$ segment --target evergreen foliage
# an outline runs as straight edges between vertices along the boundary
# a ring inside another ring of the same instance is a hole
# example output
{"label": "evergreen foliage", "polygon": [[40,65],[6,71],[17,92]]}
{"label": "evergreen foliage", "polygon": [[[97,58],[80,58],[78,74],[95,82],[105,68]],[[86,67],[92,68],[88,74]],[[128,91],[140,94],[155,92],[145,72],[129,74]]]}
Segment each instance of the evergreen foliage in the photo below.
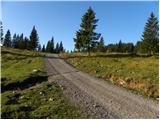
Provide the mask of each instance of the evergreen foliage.
{"label": "evergreen foliage", "polygon": [[43,45],[41,52],[42,50],[42,52],[46,52],[45,45]]}
{"label": "evergreen foliage", "polygon": [[0,21],[0,34],[1,44],[3,44],[3,28],[2,21]]}
{"label": "evergreen foliage", "polygon": [[36,26],[34,26],[31,32],[30,39],[30,49],[32,50],[36,50],[36,49],[38,46],[39,40],[36,28],[34,27]]}
{"label": "evergreen foliage", "polygon": [[157,52],[159,52],[159,22],[158,20],[153,13],[153,11],[150,15],[150,16],[146,23],[143,34],[142,35],[142,46],[143,52],[147,53],[148,55],[152,55],[156,53]]}
{"label": "evergreen foliage", "polygon": [[96,46],[98,38],[97,40],[97,38],[98,34],[94,32],[96,28],[97,25],[95,24],[99,21],[98,20],[97,18],[96,20],[95,13],[90,6],[89,8],[85,14],[83,15],[81,21],[82,19],[82,23],[80,25],[81,29],[80,30],[76,32],[76,38],[74,38],[75,46],[75,48],[79,51],[88,51],[88,52],[90,56],[90,51]]}
{"label": "evergreen foliage", "polygon": [[5,36],[4,40],[4,44],[2,44],[6,47],[11,47],[11,35],[10,30],[8,30]]}

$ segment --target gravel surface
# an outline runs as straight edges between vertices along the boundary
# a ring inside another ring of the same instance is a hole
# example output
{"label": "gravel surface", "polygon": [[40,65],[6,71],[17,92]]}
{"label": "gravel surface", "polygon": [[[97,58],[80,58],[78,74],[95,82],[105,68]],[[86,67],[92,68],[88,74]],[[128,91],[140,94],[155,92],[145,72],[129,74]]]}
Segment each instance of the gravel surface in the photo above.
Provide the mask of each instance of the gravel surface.
{"label": "gravel surface", "polygon": [[143,98],[143,97],[132,93],[123,88],[110,84],[103,80],[98,78],[93,77],[74,68],[70,65],[65,62],[64,60],[59,58],[58,55],[52,54],[48,54],[46,57],[45,64],[45,68],[47,73],[50,77],[49,78],[49,82],[53,82],[53,81],[59,84],[63,91],[66,96],[74,103],[79,105],[83,108],[90,114],[89,118],[158,118],[159,116],[158,105],[158,101],[150,100],[152,99]]}

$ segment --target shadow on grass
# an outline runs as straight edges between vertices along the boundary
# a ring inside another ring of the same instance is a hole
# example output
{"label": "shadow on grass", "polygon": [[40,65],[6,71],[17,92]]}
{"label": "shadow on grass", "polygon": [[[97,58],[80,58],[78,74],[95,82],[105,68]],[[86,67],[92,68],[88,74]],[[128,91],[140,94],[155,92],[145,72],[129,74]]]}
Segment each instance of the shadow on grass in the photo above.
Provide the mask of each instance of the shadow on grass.
{"label": "shadow on grass", "polygon": [[[26,79],[21,82],[17,81],[19,82],[12,83],[5,85],[1,84],[1,91],[2,93],[9,90],[20,90],[18,89],[22,90],[26,89],[37,84],[38,83],[40,83],[48,80],[48,76],[33,76],[31,77],[30,77]],[[0,80],[3,81],[3,79]]]}

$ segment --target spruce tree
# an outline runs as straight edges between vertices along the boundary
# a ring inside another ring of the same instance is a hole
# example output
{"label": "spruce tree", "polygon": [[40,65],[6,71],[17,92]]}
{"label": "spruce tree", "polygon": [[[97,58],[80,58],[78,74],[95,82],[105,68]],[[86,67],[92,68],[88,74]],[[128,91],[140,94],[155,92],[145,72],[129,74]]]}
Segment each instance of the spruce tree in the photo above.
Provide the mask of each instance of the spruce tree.
{"label": "spruce tree", "polygon": [[117,47],[117,52],[123,52],[123,45],[121,40],[120,40]]}
{"label": "spruce tree", "polygon": [[36,50],[36,49],[38,46],[39,40],[37,31],[35,27],[36,26],[34,26],[31,32],[30,39],[30,49],[32,50]]}
{"label": "spruce tree", "polygon": [[0,21],[0,33],[1,45],[3,44],[3,28],[2,21]]}
{"label": "spruce tree", "polygon": [[19,48],[19,42],[20,38],[19,33],[16,37],[17,45],[16,43],[15,48]]}
{"label": "spruce tree", "polygon": [[148,55],[152,55],[156,53],[157,51],[158,53],[159,45],[159,22],[158,20],[153,13],[153,11],[150,15],[150,16],[146,23],[142,37],[142,47],[143,51],[147,53]]}
{"label": "spruce tree", "polygon": [[54,38],[52,37],[50,44],[50,48],[49,48],[51,53],[54,53]]}
{"label": "spruce tree", "polygon": [[41,51],[41,44],[38,44],[38,51]]}
{"label": "spruce tree", "polygon": [[30,42],[28,38],[26,36],[24,39],[24,49],[28,49],[29,51],[29,42]]}
{"label": "spruce tree", "polygon": [[43,45],[42,50],[42,52],[46,52],[45,45]]}
{"label": "spruce tree", "polygon": [[16,32],[13,36],[12,43],[12,47],[15,48],[16,48],[17,43],[18,44]]}
{"label": "spruce tree", "polygon": [[63,44],[61,40],[59,47],[59,51],[62,52],[64,51]]}
{"label": "spruce tree", "polygon": [[11,47],[11,35],[10,30],[8,30],[5,36],[4,40],[4,44],[2,44],[6,47]]}
{"label": "spruce tree", "polygon": [[47,43],[46,50],[46,52],[50,52],[50,49],[51,47],[50,48],[51,44],[50,39]]}
{"label": "spruce tree", "polygon": [[[82,23],[80,25],[81,29],[79,31],[78,33],[77,31],[76,38],[74,38],[74,41],[77,42],[82,42],[80,43],[76,43],[75,46],[76,44],[75,48],[76,47],[78,46],[78,50],[79,48],[83,48],[83,50],[87,50],[90,56],[91,47],[92,48],[94,44],[93,43],[98,39],[95,39],[95,36],[98,34],[93,31],[95,30],[97,25],[96,24],[98,21],[99,20],[95,18],[95,13],[90,6],[89,8],[85,14],[83,15],[82,19]],[[80,47],[79,46],[80,45]]]}
{"label": "spruce tree", "polygon": [[76,32],[76,38],[74,38],[75,45],[75,49],[79,50],[78,51],[78,52],[86,50],[85,49],[85,42],[83,42],[82,35],[82,30],[80,30]]}
{"label": "spruce tree", "polygon": [[58,53],[59,53],[59,43],[56,44],[55,52]]}
{"label": "spruce tree", "polygon": [[24,45],[23,32],[20,36],[19,41],[19,49],[24,49],[25,46]]}

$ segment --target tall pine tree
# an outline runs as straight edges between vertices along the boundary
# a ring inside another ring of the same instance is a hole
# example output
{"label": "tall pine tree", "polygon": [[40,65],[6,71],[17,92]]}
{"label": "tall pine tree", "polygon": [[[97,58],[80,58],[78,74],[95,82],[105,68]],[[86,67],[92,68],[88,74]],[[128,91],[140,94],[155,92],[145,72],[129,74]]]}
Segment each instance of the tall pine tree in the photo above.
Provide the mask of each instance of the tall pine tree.
{"label": "tall pine tree", "polygon": [[28,38],[26,36],[24,39],[24,49],[28,49],[29,51],[29,42],[30,42]]}
{"label": "tall pine tree", "polygon": [[38,44],[38,51],[41,51],[41,44]]}
{"label": "tall pine tree", "polygon": [[75,45],[75,49],[79,50],[78,51],[78,52],[83,51],[85,51],[85,43],[82,38],[82,30],[80,30],[76,32],[76,38],[74,38]]}
{"label": "tall pine tree", "polygon": [[17,38],[16,32],[13,36],[12,43],[12,47],[14,48],[18,48],[16,47],[18,43]]}
{"label": "tall pine tree", "polygon": [[11,47],[11,35],[10,30],[8,30],[5,36],[4,40],[4,44],[2,44],[6,47]]}
{"label": "tall pine tree", "polygon": [[59,43],[56,44],[55,52],[58,53],[59,53]]}
{"label": "tall pine tree", "polygon": [[51,45],[51,41],[49,39],[48,43],[47,41],[46,52],[50,52]]}
{"label": "tall pine tree", "polygon": [[123,44],[121,40],[120,40],[117,47],[117,52],[123,52]]}
{"label": "tall pine tree", "polygon": [[53,53],[54,53],[54,38],[52,37],[50,44],[50,52]]}
{"label": "tall pine tree", "polygon": [[[83,50],[87,50],[90,56],[90,52],[94,44],[97,39],[95,39],[95,38],[97,34],[97,33],[94,32],[94,29],[95,31],[97,25],[96,24],[98,21],[99,20],[95,18],[95,13],[90,6],[89,8],[85,14],[83,15],[82,19],[82,23],[80,25],[81,29],[79,31],[78,33],[77,31],[76,38],[74,38],[75,43],[76,41],[75,47],[79,46],[78,47],[77,49],[82,48]],[[82,43],[77,43],[77,42],[81,42]]]}
{"label": "tall pine tree", "polygon": [[59,51],[62,52],[64,51],[63,44],[61,40],[59,47]]}
{"label": "tall pine tree", "polygon": [[0,21],[0,33],[1,45],[3,44],[3,28],[2,21]]}
{"label": "tall pine tree", "polygon": [[32,50],[36,50],[36,49],[38,46],[39,40],[37,31],[35,27],[36,26],[34,26],[31,33],[30,38],[30,49]]}
{"label": "tall pine tree", "polygon": [[143,51],[147,53],[148,55],[152,55],[159,51],[158,48],[159,50],[159,24],[158,20],[153,13],[153,11],[150,15],[150,16],[147,22],[146,23],[142,37],[142,47]]}
{"label": "tall pine tree", "polygon": [[42,50],[42,52],[46,52],[45,45],[43,45],[41,52]]}
{"label": "tall pine tree", "polygon": [[20,35],[19,42],[19,49],[24,49],[25,48],[24,44],[23,33]]}

